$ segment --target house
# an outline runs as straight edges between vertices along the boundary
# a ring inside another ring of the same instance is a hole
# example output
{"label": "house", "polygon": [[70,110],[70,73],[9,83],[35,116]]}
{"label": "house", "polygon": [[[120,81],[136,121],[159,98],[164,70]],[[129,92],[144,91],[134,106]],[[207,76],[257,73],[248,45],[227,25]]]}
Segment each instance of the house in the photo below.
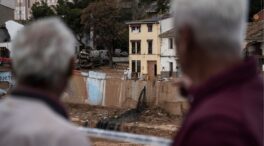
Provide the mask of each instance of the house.
{"label": "house", "polygon": [[264,26],[264,9],[254,15],[253,18],[254,22],[250,22],[248,25],[245,42],[244,54],[247,56],[253,56],[257,59],[259,67],[259,71],[260,70],[264,71]]}
{"label": "house", "polygon": [[1,14],[0,21],[0,26],[4,24],[6,21],[10,20],[14,20],[14,14],[15,4],[15,0],[0,0],[0,16]]}
{"label": "house", "polygon": [[264,20],[264,9],[263,9],[257,13],[253,16],[253,20],[255,21],[259,21]]}
{"label": "house", "polygon": [[248,24],[248,26],[245,43],[246,45],[244,51],[245,55],[248,56],[253,56],[258,60],[259,68],[260,70],[264,71],[264,26],[264,20],[260,21],[254,22],[252,22]]}
{"label": "house", "polygon": [[47,2],[47,3],[49,6],[56,5],[58,0],[16,0],[15,9],[15,20],[26,20],[30,19],[31,15],[31,7],[32,7],[34,3],[43,1]]}
{"label": "house", "polygon": [[[246,36],[244,44],[244,49],[243,49],[245,56],[253,56],[257,59],[259,67],[259,71],[260,70],[264,71],[264,24],[264,20],[253,22],[252,22],[248,24]],[[172,29],[160,35],[161,39],[161,63],[164,67],[162,72],[162,76],[164,77],[168,77],[168,70],[169,72],[169,76],[174,74],[179,75],[180,73],[180,69],[177,55],[175,51],[175,42],[174,37],[176,33],[176,29]],[[171,64],[173,64],[173,69],[171,71]],[[176,56],[173,56],[173,54],[176,54]],[[170,62],[170,65],[168,65],[168,62]],[[174,48],[173,49],[169,50],[170,48]],[[174,59],[171,58],[175,58],[175,63],[174,60]]]}
{"label": "house", "polygon": [[161,75],[162,68],[161,61],[161,40],[159,36],[160,34],[165,32],[171,29],[172,27],[172,23],[173,19],[169,16],[163,15],[165,16],[158,16],[147,19],[134,21],[126,23],[129,25],[129,67],[131,70],[133,75],[137,75],[135,76],[140,77],[151,79]]}
{"label": "house", "polygon": [[164,78],[172,77],[176,77],[179,76],[180,70],[178,63],[178,58],[176,54],[175,33],[175,29],[171,29],[171,30],[165,32],[160,35],[161,41],[161,68],[162,66],[161,76]]}

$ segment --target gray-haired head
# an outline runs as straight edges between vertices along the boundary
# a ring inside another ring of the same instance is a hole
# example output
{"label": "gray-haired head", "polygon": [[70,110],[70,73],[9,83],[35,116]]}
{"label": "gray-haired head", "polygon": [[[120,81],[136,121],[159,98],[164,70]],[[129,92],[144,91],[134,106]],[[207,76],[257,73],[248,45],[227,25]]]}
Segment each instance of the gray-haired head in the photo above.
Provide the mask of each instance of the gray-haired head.
{"label": "gray-haired head", "polygon": [[182,26],[187,25],[192,29],[195,38],[198,43],[207,51],[212,54],[222,55],[229,55],[231,56],[235,54],[240,55],[243,42],[247,18],[248,4],[247,0],[172,0],[172,4],[171,11],[175,17],[174,23],[176,30],[181,28]]}
{"label": "gray-haired head", "polygon": [[12,51],[11,55],[13,60],[13,65],[16,76],[18,82],[23,82],[29,84],[42,84],[41,87],[51,88],[55,88],[60,82],[63,78],[69,74],[69,69],[71,61],[74,55],[75,40],[74,36],[68,28],[64,24],[62,21],[56,18],[47,18],[45,19],[39,20],[29,25],[24,27],[17,35],[14,40],[12,44]]}

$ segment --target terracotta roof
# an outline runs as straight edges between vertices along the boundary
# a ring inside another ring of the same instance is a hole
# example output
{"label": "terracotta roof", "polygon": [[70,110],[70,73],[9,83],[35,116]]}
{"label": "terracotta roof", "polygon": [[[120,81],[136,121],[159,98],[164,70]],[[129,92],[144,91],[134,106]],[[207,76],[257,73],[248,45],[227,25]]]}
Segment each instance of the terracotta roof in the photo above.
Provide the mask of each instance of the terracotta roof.
{"label": "terracotta roof", "polygon": [[247,42],[248,41],[251,41],[264,42],[264,20],[256,22],[253,22],[249,23],[248,26],[246,37]]}
{"label": "terracotta roof", "polygon": [[259,21],[264,20],[264,9],[262,9],[262,10],[258,12],[258,13],[253,16],[253,18],[255,21]]}

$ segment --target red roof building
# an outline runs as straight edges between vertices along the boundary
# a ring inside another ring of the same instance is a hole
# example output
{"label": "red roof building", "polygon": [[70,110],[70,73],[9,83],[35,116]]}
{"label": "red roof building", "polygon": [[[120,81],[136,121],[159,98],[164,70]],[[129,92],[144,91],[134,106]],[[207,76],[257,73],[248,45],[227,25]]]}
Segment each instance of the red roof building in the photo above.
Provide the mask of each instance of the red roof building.
{"label": "red roof building", "polygon": [[253,20],[255,21],[259,21],[264,20],[264,9],[262,9],[262,10],[258,12],[258,13],[253,16]]}

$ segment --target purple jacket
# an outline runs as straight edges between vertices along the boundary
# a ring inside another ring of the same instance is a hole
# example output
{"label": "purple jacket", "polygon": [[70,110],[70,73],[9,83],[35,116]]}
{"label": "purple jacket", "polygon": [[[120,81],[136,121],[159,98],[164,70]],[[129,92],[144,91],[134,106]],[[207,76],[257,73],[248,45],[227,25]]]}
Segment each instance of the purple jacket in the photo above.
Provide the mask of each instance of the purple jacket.
{"label": "purple jacket", "polygon": [[192,105],[181,129],[175,139],[173,146],[263,146],[263,88],[263,80],[257,72],[257,67],[254,60],[250,59],[243,63],[212,78],[200,87],[194,89],[190,92],[193,98]]}

